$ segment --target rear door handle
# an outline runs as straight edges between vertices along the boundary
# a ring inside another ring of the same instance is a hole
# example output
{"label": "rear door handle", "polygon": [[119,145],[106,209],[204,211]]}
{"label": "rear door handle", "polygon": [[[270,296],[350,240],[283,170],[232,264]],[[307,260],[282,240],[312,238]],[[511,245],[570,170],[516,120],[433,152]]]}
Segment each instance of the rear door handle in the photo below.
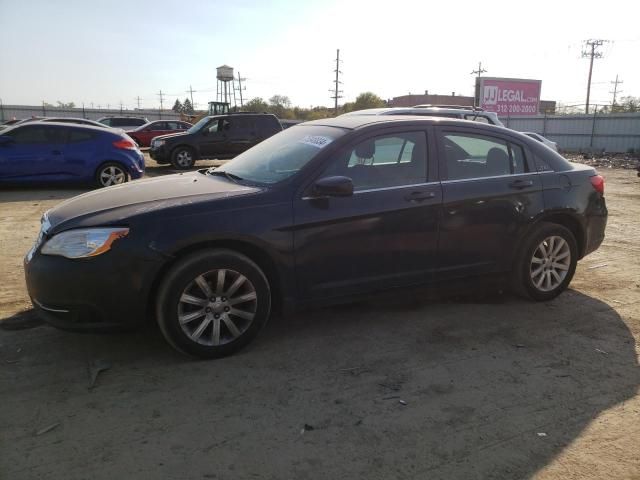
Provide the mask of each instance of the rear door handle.
{"label": "rear door handle", "polygon": [[529,180],[517,180],[510,183],[509,182],[509,187],[513,189],[522,189],[533,186],[533,181]]}
{"label": "rear door handle", "polygon": [[435,197],[435,193],[427,191],[414,191],[405,196],[405,200],[411,202],[418,202],[433,198]]}

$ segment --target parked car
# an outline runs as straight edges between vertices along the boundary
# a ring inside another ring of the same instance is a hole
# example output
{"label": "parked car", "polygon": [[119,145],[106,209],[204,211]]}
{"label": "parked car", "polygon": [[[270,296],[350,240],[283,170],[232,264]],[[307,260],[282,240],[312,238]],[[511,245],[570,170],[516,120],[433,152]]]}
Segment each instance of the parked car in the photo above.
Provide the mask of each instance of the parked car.
{"label": "parked car", "polygon": [[557,143],[552,141],[541,135],[533,132],[522,132],[526,135],[542,143],[553,150],[557,152],[558,148]]}
{"label": "parked car", "polygon": [[250,113],[235,113],[231,114],[204,117],[187,131],[180,133],[155,137],[151,143],[150,156],[159,163],[171,163],[176,169],[188,169],[194,166],[196,160],[203,158],[229,159],[236,156],[282,130],[282,127],[276,116],[270,114]]}
{"label": "parked car", "polygon": [[65,183],[95,184],[102,187],[123,183],[131,179],[140,178],[144,172],[144,157],[131,138],[121,131],[105,128],[48,122],[32,122],[12,127],[0,133],[0,184]]}
{"label": "parked car", "polygon": [[110,117],[103,117],[97,120],[98,122],[110,127],[120,128],[126,131],[132,130],[141,126],[149,122],[149,120],[145,117],[112,116]]}
{"label": "parked car", "polygon": [[149,147],[151,141],[154,137],[186,131],[194,125],[186,122],[173,120],[167,121],[161,120],[159,121],[153,121],[132,130],[128,131],[129,136],[137,143],[139,147]]}
{"label": "parked car", "polygon": [[570,162],[533,139],[512,130],[457,120],[394,116],[344,116],[296,125],[270,138],[220,167],[151,179],[72,198],[45,213],[39,237],[24,261],[28,292],[38,313],[51,324],[71,330],[101,330],[139,324],[149,315],[154,315],[167,341],[179,350],[200,357],[220,357],[238,350],[256,336],[269,317],[273,305],[291,308],[345,301],[359,295],[422,284],[429,286],[452,279],[500,274],[522,295],[537,301],[553,299],[568,287],[579,259],[598,248],[603,240],[607,217],[603,178],[591,167]]}
{"label": "parked car", "polygon": [[415,115],[464,119],[492,125],[504,126],[498,117],[496,113],[485,111],[479,108],[471,106],[441,105],[435,105],[425,104],[412,107],[395,107],[368,109],[350,112],[342,115]]}

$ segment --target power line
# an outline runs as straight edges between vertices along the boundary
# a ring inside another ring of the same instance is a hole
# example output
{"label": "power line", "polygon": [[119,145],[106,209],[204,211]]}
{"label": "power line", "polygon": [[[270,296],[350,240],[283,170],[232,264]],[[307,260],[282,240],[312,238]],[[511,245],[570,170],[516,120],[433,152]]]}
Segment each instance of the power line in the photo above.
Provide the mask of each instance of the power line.
{"label": "power line", "polygon": [[343,83],[339,79],[339,75],[343,73],[339,70],[340,66],[340,51],[341,50],[337,49],[336,64],[336,69],[334,70],[335,74],[335,80],[332,82],[335,84],[335,88],[329,91],[334,93],[334,95],[329,97],[333,99],[335,103],[334,106],[334,112],[337,117],[338,111],[338,99],[344,97],[339,94],[344,92],[339,89],[339,85]]}
{"label": "power line", "polygon": [[616,74],[616,78],[615,81],[612,81],[609,83],[614,84],[614,89],[615,90],[608,92],[613,94],[611,109],[613,111],[614,108],[616,103],[616,98],[618,93],[622,93],[622,90],[618,90],[618,85],[624,83],[623,81],[618,79],[618,74]]}
{"label": "power line", "polygon": [[589,114],[589,107],[591,84],[593,65],[594,58],[602,58],[603,53],[596,50],[603,45],[608,40],[598,39],[589,39],[585,41],[585,45],[586,49],[582,51],[582,58],[590,57],[590,64],[588,77],[587,92],[585,109],[585,113]]}

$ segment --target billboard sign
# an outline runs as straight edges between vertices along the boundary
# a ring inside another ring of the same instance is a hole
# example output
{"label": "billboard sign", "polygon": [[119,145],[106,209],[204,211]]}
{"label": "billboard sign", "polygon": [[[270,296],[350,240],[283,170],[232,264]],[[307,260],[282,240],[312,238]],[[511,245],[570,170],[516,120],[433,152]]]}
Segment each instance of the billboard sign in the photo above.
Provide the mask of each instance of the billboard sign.
{"label": "billboard sign", "polygon": [[541,80],[504,78],[478,77],[476,80],[476,104],[485,110],[497,113],[500,116],[538,115],[539,109],[541,85]]}

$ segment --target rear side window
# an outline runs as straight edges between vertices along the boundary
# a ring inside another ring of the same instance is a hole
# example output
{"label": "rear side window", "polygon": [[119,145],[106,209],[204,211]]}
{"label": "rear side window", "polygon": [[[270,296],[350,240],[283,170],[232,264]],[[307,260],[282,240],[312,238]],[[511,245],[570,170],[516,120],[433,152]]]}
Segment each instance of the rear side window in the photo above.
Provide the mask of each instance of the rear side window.
{"label": "rear side window", "polygon": [[469,179],[526,173],[528,169],[522,147],[498,138],[480,135],[461,133],[445,133],[443,139],[445,152],[447,179],[452,180]]}
{"label": "rear side window", "polygon": [[153,131],[160,131],[167,130],[167,127],[166,122],[156,122],[150,126],[150,129]]}
{"label": "rear side window", "polygon": [[67,143],[78,143],[92,140],[94,137],[94,133],[89,131],[84,130],[70,129],[68,135]]}
{"label": "rear side window", "polygon": [[261,117],[255,117],[256,132],[257,136],[263,137],[264,136],[270,136],[275,133],[281,130],[279,127],[279,123],[276,119],[266,116]]}

